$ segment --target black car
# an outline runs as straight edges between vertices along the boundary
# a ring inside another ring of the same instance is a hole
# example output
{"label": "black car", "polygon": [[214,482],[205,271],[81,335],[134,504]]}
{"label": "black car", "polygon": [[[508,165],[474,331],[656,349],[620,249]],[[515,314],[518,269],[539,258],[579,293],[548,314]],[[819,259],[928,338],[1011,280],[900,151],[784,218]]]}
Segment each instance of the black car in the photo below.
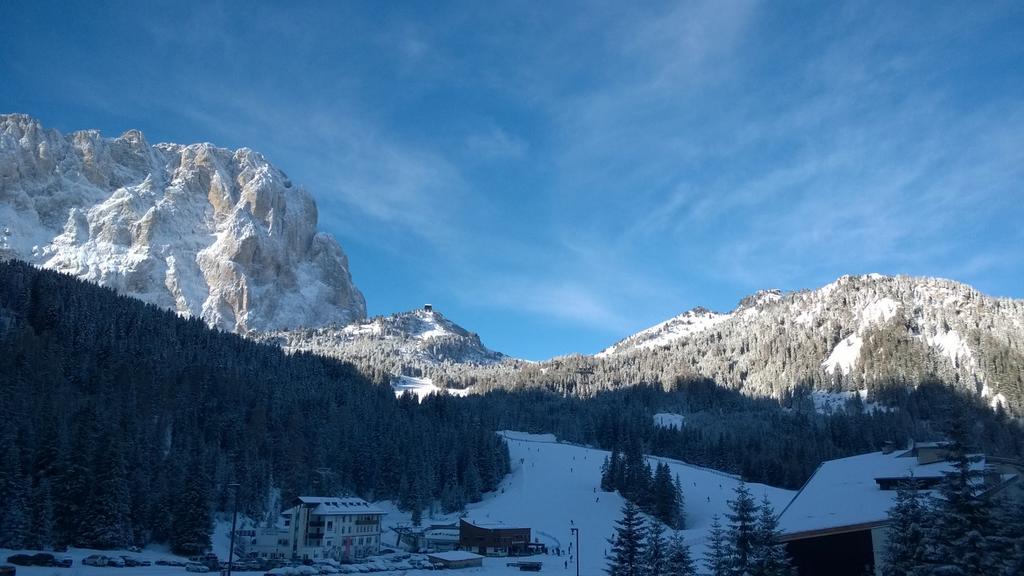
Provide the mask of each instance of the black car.
{"label": "black car", "polygon": [[47,567],[54,566],[56,563],[54,555],[47,553],[37,553],[31,556],[32,564],[36,566],[42,566]]}
{"label": "black car", "polygon": [[121,557],[124,561],[125,567],[136,567],[143,566],[142,562],[130,556],[122,555]]}
{"label": "black car", "polygon": [[8,563],[20,566],[29,566],[33,565],[33,557],[27,554],[14,554],[16,555],[9,556],[6,560]]}

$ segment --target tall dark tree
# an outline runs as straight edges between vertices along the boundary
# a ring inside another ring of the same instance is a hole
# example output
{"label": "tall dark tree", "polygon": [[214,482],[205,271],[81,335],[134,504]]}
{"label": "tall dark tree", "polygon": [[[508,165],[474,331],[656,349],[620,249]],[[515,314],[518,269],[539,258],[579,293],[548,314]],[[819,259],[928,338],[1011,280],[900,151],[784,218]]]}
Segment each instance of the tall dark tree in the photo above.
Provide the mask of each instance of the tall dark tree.
{"label": "tall dark tree", "polygon": [[751,557],[751,574],[755,576],[792,576],[794,572],[784,544],[778,542],[778,522],[773,508],[766,495],[764,495],[759,506],[755,535],[755,545]]}
{"label": "tall dark tree", "polygon": [[641,575],[646,576],[662,576],[668,574],[668,550],[663,527],[656,521],[647,523],[645,530],[646,534],[643,553]]}
{"label": "tall dark tree", "polygon": [[645,538],[644,522],[638,507],[631,502],[627,501],[622,508],[622,518],[615,524],[615,535],[608,541],[611,545],[611,557],[606,571],[609,576],[643,576],[644,536]]}
{"label": "tall dark tree", "polygon": [[729,555],[728,574],[732,576],[742,576],[753,573],[753,556],[757,542],[757,506],[745,483],[741,482],[735,489],[735,498],[727,502],[730,510],[727,514],[729,522],[727,537]]}
{"label": "tall dark tree", "polygon": [[665,576],[696,576],[697,572],[691,554],[689,546],[686,544],[679,532],[675,532],[669,539],[668,544],[668,550],[666,563]]}
{"label": "tall dark tree", "polygon": [[883,572],[884,576],[913,576],[922,570],[925,553],[925,530],[928,517],[928,513],[923,504],[921,495],[911,483],[899,486],[895,503],[889,514],[891,520],[888,544]]}
{"label": "tall dark tree", "polygon": [[713,516],[711,525],[708,536],[708,548],[704,559],[704,563],[706,568],[712,576],[728,576],[730,573],[730,558],[729,543],[727,539],[727,534],[721,523],[717,514]]}

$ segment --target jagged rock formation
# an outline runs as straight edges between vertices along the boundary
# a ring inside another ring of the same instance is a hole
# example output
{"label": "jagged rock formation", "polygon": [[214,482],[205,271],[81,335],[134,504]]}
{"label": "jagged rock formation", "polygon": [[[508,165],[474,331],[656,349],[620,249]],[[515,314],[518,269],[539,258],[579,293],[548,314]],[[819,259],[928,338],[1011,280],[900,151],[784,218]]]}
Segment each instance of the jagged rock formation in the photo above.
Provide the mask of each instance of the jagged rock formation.
{"label": "jagged rock formation", "polygon": [[574,356],[538,363],[467,371],[454,375],[448,385],[460,387],[460,381],[473,381],[479,388],[545,386],[568,393],[589,394],[597,390],[639,383],[659,383],[668,387],[680,379],[705,378],[752,395],[781,397],[798,388],[833,391],[867,389],[872,397],[883,388],[912,386],[934,378],[985,399],[987,403],[1024,414],[1024,301],[989,297],[963,284],[946,279],[872,275],[843,277],[817,290],[786,293],[765,290],[743,300],[735,310],[722,314],[698,308],[625,339],[594,357]]}
{"label": "jagged rock formation", "polygon": [[239,332],[344,323],[365,318],[365,299],[352,282],[345,253],[333,238],[317,231],[317,210],[312,198],[258,153],[246,148],[231,151],[208,144],[148,144],[140,131],[132,130],[110,140],[91,130],[64,135],[23,114],[0,115],[0,258],[17,258],[114,288],[123,293],[188,316],[200,317],[212,326]]}
{"label": "jagged rock formation", "polygon": [[386,380],[393,376],[407,376],[418,377],[457,371],[461,368],[492,365],[509,359],[505,355],[486,348],[477,334],[468,331],[449,320],[435,310],[422,309],[359,321],[343,327],[335,326],[296,329],[263,333],[258,338],[277,344],[291,352],[306,351],[350,361],[363,371],[380,380]]}

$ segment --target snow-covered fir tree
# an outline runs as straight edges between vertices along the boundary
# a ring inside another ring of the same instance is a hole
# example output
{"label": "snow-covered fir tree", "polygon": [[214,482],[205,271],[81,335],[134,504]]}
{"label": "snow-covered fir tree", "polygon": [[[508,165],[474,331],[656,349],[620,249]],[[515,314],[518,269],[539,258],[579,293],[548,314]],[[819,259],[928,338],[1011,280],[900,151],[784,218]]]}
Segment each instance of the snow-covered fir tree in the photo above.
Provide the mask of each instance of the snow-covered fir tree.
{"label": "snow-covered fir tree", "polygon": [[778,519],[766,493],[762,498],[759,508],[756,527],[755,545],[751,555],[751,568],[749,572],[752,576],[791,576],[795,574],[784,544],[778,542]]}
{"label": "snow-covered fir tree", "polygon": [[645,576],[662,576],[668,572],[668,553],[667,542],[664,536],[664,529],[657,520],[645,523],[645,536],[641,574]]}
{"label": "snow-covered fir tree", "polygon": [[708,547],[704,559],[705,568],[707,569],[711,576],[729,576],[730,559],[729,545],[727,541],[727,534],[721,523],[718,514],[713,516],[712,521],[708,535]]}
{"label": "snow-covered fir tree", "polygon": [[928,521],[928,513],[922,501],[922,496],[913,485],[901,485],[898,489],[895,503],[889,514],[891,522],[889,526],[889,537],[883,569],[883,576],[913,576],[922,570],[925,548],[925,527]]}
{"label": "snow-covered fir tree", "polygon": [[728,569],[727,573],[731,576],[748,576],[753,574],[753,558],[758,541],[757,524],[757,505],[745,483],[741,483],[735,488],[735,498],[728,502],[729,511],[726,515],[729,521],[727,535]]}
{"label": "snow-covered fir tree", "polygon": [[665,576],[696,576],[697,572],[688,546],[679,532],[675,532],[669,539],[668,544],[668,554],[666,566]]}
{"label": "snow-covered fir tree", "polygon": [[610,576],[644,576],[643,565],[645,550],[645,524],[638,507],[631,502],[627,501],[622,508],[622,518],[615,524],[615,533],[609,541],[611,545],[611,557],[605,572]]}

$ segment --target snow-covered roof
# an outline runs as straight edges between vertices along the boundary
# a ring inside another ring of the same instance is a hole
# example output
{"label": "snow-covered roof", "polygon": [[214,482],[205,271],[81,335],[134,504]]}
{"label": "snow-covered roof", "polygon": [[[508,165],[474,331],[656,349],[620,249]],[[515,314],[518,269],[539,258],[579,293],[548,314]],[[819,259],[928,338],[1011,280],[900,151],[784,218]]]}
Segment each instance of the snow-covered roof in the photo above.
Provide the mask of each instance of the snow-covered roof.
{"label": "snow-covered roof", "polygon": [[[896,490],[882,490],[876,479],[912,478],[917,479],[941,478],[945,472],[952,470],[952,463],[948,461],[920,464],[915,452],[902,450],[889,453],[877,452],[824,462],[783,511],[779,519],[779,529],[784,539],[808,533],[846,528],[879,526],[888,523],[888,512],[895,503]],[[972,469],[983,470],[985,466],[984,457],[972,457]]]}
{"label": "snow-covered roof", "polygon": [[515,529],[517,530],[528,529],[528,527],[511,525],[505,523],[501,521],[481,521],[470,518],[461,518],[462,521],[478,528],[489,529]]}
{"label": "snow-covered roof", "polygon": [[360,514],[385,515],[384,511],[372,505],[363,499],[350,497],[345,498],[337,497],[298,496],[297,501],[305,505],[316,506],[309,514],[326,516],[333,515]]}
{"label": "snow-covered roof", "polygon": [[482,559],[484,556],[469,552],[456,550],[454,551],[440,552],[428,554],[428,558],[437,559],[447,561],[461,561],[478,559]]}

